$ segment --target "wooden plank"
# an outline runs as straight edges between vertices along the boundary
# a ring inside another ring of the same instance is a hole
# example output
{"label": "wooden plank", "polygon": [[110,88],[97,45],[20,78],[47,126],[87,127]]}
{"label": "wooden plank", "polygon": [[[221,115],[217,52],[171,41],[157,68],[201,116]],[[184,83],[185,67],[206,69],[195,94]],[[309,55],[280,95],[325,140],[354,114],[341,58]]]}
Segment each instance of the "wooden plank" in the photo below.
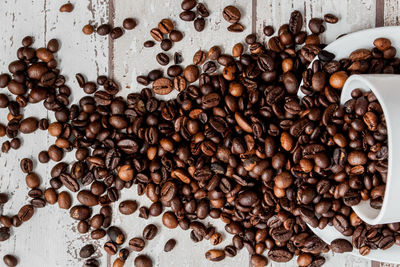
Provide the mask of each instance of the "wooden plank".
{"label": "wooden plank", "polygon": [[[25,1],[7,0],[0,3],[0,8],[2,33],[1,37],[2,50],[0,59],[1,71],[7,71],[7,63],[16,59],[15,53],[24,35],[33,35],[36,41],[34,47],[40,47],[46,45],[47,41],[54,37],[61,41],[61,49],[57,56],[60,60],[59,66],[67,78],[67,84],[71,86],[75,102],[82,95],[82,91],[77,85],[74,76],[76,72],[84,72],[91,79],[95,79],[98,74],[108,74],[108,40],[97,35],[85,36],[81,33],[82,26],[89,22],[96,23],[103,22],[107,16],[108,5],[107,0],[76,1],[74,11],[70,13],[62,13],[58,11],[62,1],[38,0]],[[5,252],[17,255],[20,260],[19,266],[57,266],[74,267],[82,265],[82,260],[78,258],[79,248],[87,241],[87,237],[81,236],[76,231],[76,222],[70,218],[67,211],[62,211],[55,207],[47,207],[36,211],[35,215],[32,220],[18,228],[12,230],[12,238],[7,242],[0,243],[1,258]],[[0,176],[0,190],[11,194],[11,200],[4,208],[4,214],[13,215],[18,211],[19,207],[28,201],[24,176],[19,167],[19,160],[25,157],[35,157],[42,150],[46,149],[55,140],[42,130],[27,136],[22,136],[24,144],[20,150],[0,155],[0,165],[2,169]],[[42,118],[49,116],[41,103],[33,105],[29,105],[25,111],[26,116],[33,115]],[[44,187],[48,186],[49,172],[53,164],[46,165],[40,164],[34,170],[41,175]],[[5,121],[6,112],[1,112],[1,122]],[[69,153],[69,159],[72,159],[73,153]],[[105,254],[99,250],[97,255]],[[106,261],[104,255],[102,262]],[[38,165],[36,159],[34,165]]]}
{"label": "wooden plank", "polygon": [[384,25],[387,26],[400,25],[400,1],[398,0],[385,0],[384,3]]}

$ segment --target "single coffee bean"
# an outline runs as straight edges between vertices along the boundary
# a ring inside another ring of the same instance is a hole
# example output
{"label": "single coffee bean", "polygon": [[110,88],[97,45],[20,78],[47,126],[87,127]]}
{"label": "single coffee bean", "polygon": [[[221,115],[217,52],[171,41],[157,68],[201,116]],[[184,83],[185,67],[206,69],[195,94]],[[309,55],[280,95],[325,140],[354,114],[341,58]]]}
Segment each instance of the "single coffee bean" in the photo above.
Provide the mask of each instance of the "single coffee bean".
{"label": "single coffee bean", "polygon": [[4,256],[3,259],[4,264],[9,267],[14,267],[18,265],[18,260],[15,256],[8,254]]}
{"label": "single coffee bean", "polygon": [[120,38],[124,33],[121,27],[117,27],[113,28],[110,32],[110,37],[115,40],[116,39]]}
{"label": "single coffee bean", "polygon": [[136,201],[132,200],[125,200],[127,201],[122,201],[119,205],[119,209],[120,213],[125,214],[123,215],[128,215],[132,214],[136,211],[138,206]]}
{"label": "single coffee bean", "polygon": [[196,16],[195,12],[188,10],[184,11],[179,14],[180,19],[184,21],[192,21],[194,20]]}
{"label": "single coffee bean", "polygon": [[32,172],[33,168],[33,162],[32,160],[28,158],[25,158],[20,161],[20,167],[22,171],[22,172],[27,173],[28,173]]}
{"label": "single coffee bean", "polygon": [[104,24],[100,25],[97,29],[97,33],[102,36],[108,35],[111,31],[111,26],[108,24]]}
{"label": "single coffee bean", "polygon": [[183,35],[181,31],[176,30],[172,30],[169,35],[169,39],[174,42],[178,42],[182,40],[183,39]]}
{"label": "single coffee bean", "polygon": [[112,241],[118,245],[121,245],[125,240],[125,235],[120,228],[113,226],[107,229],[107,234],[108,236],[111,240]]}
{"label": "single coffee bean", "polygon": [[165,66],[169,64],[170,60],[168,56],[164,53],[159,53],[156,55],[156,59],[159,64],[163,66]]}
{"label": "single coffee bean", "polygon": [[143,250],[145,246],[145,242],[142,238],[138,237],[130,239],[129,243],[129,247],[134,251],[139,252]]}
{"label": "single coffee bean", "polygon": [[152,261],[148,256],[144,255],[139,255],[135,258],[134,263],[135,267],[153,267],[153,265]]}
{"label": "single coffee bean", "polygon": [[19,210],[18,214],[18,218],[23,222],[25,222],[32,218],[32,217],[34,213],[34,209],[32,205],[25,205]]}
{"label": "single coffee bean", "polygon": [[158,229],[154,224],[148,224],[144,229],[142,234],[144,239],[148,240],[152,240],[157,235]]}
{"label": "single coffee bean", "polygon": [[348,241],[344,239],[336,239],[331,242],[331,248],[333,252],[338,253],[350,252],[354,249],[353,248],[352,244]]}
{"label": "single coffee bean", "polygon": [[95,251],[95,247],[91,244],[88,244],[81,248],[80,253],[79,251],[79,256],[82,258],[88,258],[93,255]]}
{"label": "single coffee bean", "polygon": [[208,251],[205,254],[206,259],[208,260],[217,262],[218,261],[222,261],[225,257],[225,252],[222,250],[212,249]]}
{"label": "single coffee bean", "polygon": [[170,211],[168,211],[163,214],[162,219],[163,225],[167,227],[168,228],[173,229],[177,227],[178,225],[178,221],[174,213]]}
{"label": "single coffee bean", "polygon": [[240,20],[241,16],[239,9],[234,6],[230,5],[230,6],[225,7],[222,13],[223,17],[227,22],[232,23],[236,23]]}
{"label": "single coffee bean", "polygon": [[196,0],[184,0],[183,2],[182,0],[181,7],[184,10],[190,10],[194,8],[196,6],[197,2]]}
{"label": "single coffee bean", "polygon": [[169,94],[173,89],[173,85],[171,80],[167,78],[160,78],[153,82],[153,90],[155,94],[164,95]]}
{"label": "single coffee bean", "polygon": [[334,24],[338,22],[338,17],[335,16],[335,15],[328,13],[329,14],[325,14],[324,17],[325,22],[329,23]]}
{"label": "single coffee bean", "polygon": [[170,239],[165,243],[164,248],[164,252],[169,252],[173,250],[176,245],[176,240],[174,239]]}
{"label": "single coffee bean", "polygon": [[148,40],[149,41],[145,41],[143,45],[144,47],[149,48],[154,46],[155,45],[154,41]]}
{"label": "single coffee bean", "polygon": [[201,32],[204,30],[205,26],[205,19],[203,17],[199,17],[194,20],[194,27],[196,31]]}
{"label": "single coffee bean", "polygon": [[137,23],[135,19],[131,18],[126,18],[125,20],[124,18],[123,25],[122,23],[124,29],[128,30],[132,30],[133,29],[137,26]]}

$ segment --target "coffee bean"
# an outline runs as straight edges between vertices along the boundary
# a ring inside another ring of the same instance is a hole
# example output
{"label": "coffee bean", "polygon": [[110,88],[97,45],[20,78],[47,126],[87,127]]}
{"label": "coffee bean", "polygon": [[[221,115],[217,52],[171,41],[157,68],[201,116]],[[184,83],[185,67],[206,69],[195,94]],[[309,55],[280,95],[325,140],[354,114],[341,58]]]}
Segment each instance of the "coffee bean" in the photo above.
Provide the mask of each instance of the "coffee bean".
{"label": "coffee bean", "polygon": [[111,31],[111,26],[108,24],[103,24],[98,27],[97,28],[97,33],[102,36],[108,35]]}
{"label": "coffee bean", "polygon": [[158,53],[156,57],[157,62],[161,65],[164,66],[168,65],[170,60],[168,56],[164,53]]}
{"label": "coffee bean", "polygon": [[32,217],[34,213],[34,209],[32,205],[25,205],[23,206],[22,206],[18,213],[18,218],[23,222],[25,222],[32,218]]}
{"label": "coffee bean", "polygon": [[136,211],[138,206],[136,202],[137,201],[131,200],[127,200],[122,202],[119,204],[119,209],[120,213],[125,214],[123,215],[128,215],[132,214]]}
{"label": "coffee bean", "polygon": [[198,18],[197,17],[194,21],[194,27],[196,31],[201,32],[204,30],[205,26],[205,19],[202,17]]}
{"label": "coffee bean", "polygon": [[113,226],[107,229],[107,234],[108,236],[111,240],[112,241],[118,245],[121,245],[125,240],[125,236],[123,232],[117,227]]}
{"label": "coffee bean", "polygon": [[92,25],[88,24],[86,25],[82,28],[82,32],[87,35],[89,35],[93,33],[94,31],[94,27]]}
{"label": "coffee bean", "polygon": [[177,30],[172,30],[169,35],[170,40],[174,42],[178,42],[182,40],[183,39],[183,35],[182,32],[181,32]]}
{"label": "coffee bean", "polygon": [[239,21],[241,17],[241,13],[240,13],[239,9],[234,6],[230,6],[232,5],[225,7],[222,13],[223,17],[227,22],[231,23],[235,23]]}
{"label": "coffee bean", "polygon": [[165,51],[169,51],[172,47],[173,44],[171,40],[169,39],[166,39],[162,40],[160,45],[161,49]]}
{"label": "coffee bean", "polygon": [[117,253],[118,249],[117,245],[111,241],[109,241],[105,243],[103,247],[107,254],[111,255],[115,255]]}
{"label": "coffee bean", "polygon": [[234,23],[227,27],[227,30],[231,32],[243,32],[244,30],[244,26],[241,24],[237,22],[235,23]]}
{"label": "coffee bean", "polygon": [[144,47],[149,48],[154,46],[155,44],[153,41],[149,40],[147,41],[145,41],[143,45]]}
{"label": "coffee bean", "polygon": [[174,239],[170,239],[165,243],[164,248],[164,252],[169,252],[173,250],[176,245],[176,240]]}
{"label": "coffee bean", "polygon": [[184,0],[183,2],[182,0],[181,7],[184,10],[190,10],[194,8],[196,6],[197,2],[196,0]]}
{"label": "coffee bean", "polygon": [[165,227],[166,226],[168,228],[173,229],[177,227],[178,225],[178,221],[174,213],[169,211],[167,212],[165,212],[162,217],[162,221]]}
{"label": "coffee bean", "polygon": [[334,24],[338,22],[338,17],[335,16],[335,15],[328,13],[329,14],[325,14],[324,17],[325,22],[329,23]]}
{"label": "coffee bean", "polygon": [[124,19],[124,20],[122,24],[124,29],[129,30],[130,30],[134,29],[137,25],[137,23],[135,19],[131,18],[128,18]]}
{"label": "coffee bean", "polygon": [[312,18],[309,22],[308,26],[312,33],[319,34],[325,31],[325,27],[323,25],[323,20],[319,18]]}
{"label": "coffee bean", "polygon": [[152,240],[156,236],[158,231],[157,227],[153,224],[148,224],[144,229],[142,234],[144,239],[148,240]]}
{"label": "coffee bean", "polygon": [[0,227],[0,242],[8,240],[10,236],[10,231],[8,227]]}
{"label": "coffee bean", "polygon": [[194,20],[196,16],[195,12],[188,10],[184,11],[179,14],[180,19],[184,21],[192,21]]}
{"label": "coffee bean", "polygon": [[206,259],[211,261],[215,261],[215,262],[223,260],[225,257],[225,252],[222,250],[213,249],[208,251],[205,254]]}
{"label": "coffee bean", "polygon": [[142,238],[136,237],[137,238],[132,238],[129,242],[129,247],[134,251],[139,252],[143,250],[145,246],[145,242]]}
{"label": "coffee bean", "polygon": [[135,267],[152,267],[153,265],[152,261],[148,256],[144,255],[139,255],[135,258],[134,263]]}
{"label": "coffee bean", "polygon": [[83,246],[80,251],[79,254],[80,257],[83,258],[88,258],[94,254],[95,250],[94,246],[92,244],[88,244],[88,245]]}
{"label": "coffee bean", "polygon": [[[86,206],[80,205],[76,205],[78,206],[73,206],[70,210],[70,215],[73,219],[78,220],[85,220],[89,218],[90,218],[92,212],[90,208]],[[60,200],[61,194],[60,192],[59,198],[59,202],[60,204]]]}
{"label": "coffee bean", "polygon": [[169,94],[173,89],[173,85],[171,80],[167,78],[160,78],[153,82],[153,90],[155,94],[164,95]]}
{"label": "coffee bean", "polygon": [[3,257],[3,261],[5,265],[10,267],[14,267],[18,265],[18,260],[15,256],[8,254]]}
{"label": "coffee bean", "polygon": [[65,4],[64,4],[60,7],[59,11],[61,12],[65,12],[69,13],[73,11],[74,7],[71,3],[67,3]]}
{"label": "coffee bean", "polygon": [[158,29],[164,34],[169,34],[174,28],[174,26],[171,20],[169,19],[164,19],[160,21],[158,25]]}
{"label": "coffee bean", "polygon": [[353,248],[352,244],[348,241],[344,239],[336,239],[331,242],[331,247],[332,251],[338,253],[350,252],[354,249]]}

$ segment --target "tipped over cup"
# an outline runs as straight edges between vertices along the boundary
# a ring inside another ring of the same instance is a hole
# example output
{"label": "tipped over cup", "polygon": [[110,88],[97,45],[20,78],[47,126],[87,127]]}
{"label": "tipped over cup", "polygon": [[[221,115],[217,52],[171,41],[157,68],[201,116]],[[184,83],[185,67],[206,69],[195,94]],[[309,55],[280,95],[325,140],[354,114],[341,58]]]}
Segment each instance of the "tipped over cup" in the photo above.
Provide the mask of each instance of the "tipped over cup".
{"label": "tipped over cup", "polygon": [[353,75],[348,78],[342,90],[341,99],[341,104],[344,105],[351,97],[351,92],[355,89],[360,89],[365,92],[372,91],[382,107],[386,122],[388,137],[388,165],[386,187],[381,209],[375,209],[371,207],[369,201],[361,201],[359,204],[352,207],[355,213],[365,222],[371,225],[392,223],[396,222],[400,222],[400,75],[392,74],[366,74],[364,75]]}

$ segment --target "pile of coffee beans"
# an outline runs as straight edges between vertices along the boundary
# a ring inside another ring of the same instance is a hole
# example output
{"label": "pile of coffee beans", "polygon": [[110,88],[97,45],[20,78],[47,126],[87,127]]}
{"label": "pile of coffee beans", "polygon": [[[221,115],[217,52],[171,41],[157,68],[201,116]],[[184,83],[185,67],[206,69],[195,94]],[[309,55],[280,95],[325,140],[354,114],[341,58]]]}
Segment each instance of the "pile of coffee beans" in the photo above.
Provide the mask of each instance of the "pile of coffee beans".
{"label": "pile of coffee beans", "polygon": [[[70,88],[65,85],[53,55],[58,49],[58,43],[53,39],[47,48],[32,49],[32,39],[27,36],[18,52],[18,60],[9,64],[12,77],[7,74],[0,75],[0,87],[7,87],[16,98],[16,102],[4,94],[0,94],[0,106],[10,110],[8,125],[0,127],[0,132],[15,140],[19,132],[27,134],[39,129],[47,129],[49,134],[56,138],[55,143],[38,155],[40,163],[58,162],[51,170],[50,187],[42,191],[40,178],[34,172],[31,159],[21,160],[21,169],[25,174],[31,203],[23,206],[15,217],[1,216],[0,242],[10,238],[10,226],[16,227],[33,217],[35,208],[57,203],[60,208],[69,210],[81,234],[89,233],[92,240],[104,239],[104,252],[116,256],[113,267],[123,266],[131,251],[139,252],[158,234],[158,227],[150,223],[143,230],[142,236],[129,239],[122,229],[112,224],[113,211],[110,204],[120,200],[120,191],[135,184],[139,195],[145,195],[154,203],[149,207],[139,207],[135,200],[123,200],[117,208],[122,215],[130,215],[138,210],[140,218],[162,215],[163,226],[172,229],[179,227],[190,232],[190,237],[195,243],[208,239],[213,247],[221,243],[223,235],[201,221],[208,217],[221,220],[225,225],[225,231],[232,236],[232,244],[221,248],[216,247],[204,253],[207,260],[218,261],[237,255],[238,250],[246,248],[255,267],[266,266],[269,259],[276,262],[287,262],[297,255],[298,266],[321,266],[326,260],[321,254],[331,250],[339,254],[357,248],[363,256],[373,249],[387,249],[400,242],[400,223],[373,226],[365,224],[350,207],[370,198],[371,207],[380,208],[383,199],[387,170],[387,132],[382,109],[373,93],[355,90],[346,105],[340,106],[340,92],[348,76],[357,73],[399,73],[400,60],[388,39],[380,38],[374,42],[374,48],[356,50],[347,58],[336,60],[333,54],[323,49],[319,35],[325,31],[324,20],[317,17],[309,21],[310,36],[303,28],[303,17],[299,11],[293,11],[288,24],[279,27],[278,35],[271,37],[265,45],[253,33],[232,48],[232,54],[221,54],[221,48],[214,46],[207,52],[200,50],[195,53],[192,64],[185,67],[179,65],[178,54],[174,65],[168,67],[166,78],[159,69],[136,78],[145,88],[124,98],[119,96],[120,86],[115,80],[100,75],[96,81],[88,81],[80,74],[75,75],[79,85],[87,95],[74,104],[69,103]],[[180,41],[183,35],[175,29],[171,20],[165,18],[150,33],[168,51],[171,45],[161,41]],[[56,122],[23,117],[19,110],[28,103],[42,102],[47,110],[54,111]],[[331,224],[345,236],[352,236],[352,243],[340,238],[328,245],[310,231],[309,226],[322,229]],[[234,31],[238,31],[241,14],[238,8],[229,5],[222,13]],[[88,243],[79,252],[80,257],[87,258],[84,266],[100,266],[93,255],[97,248]],[[192,9],[197,5],[198,13],[204,12],[197,2],[184,0],[181,5],[186,16],[196,16]],[[154,265],[150,256],[141,254],[135,258],[135,267],[149,267]],[[154,96],[168,94],[174,90],[179,92],[175,99],[164,101]],[[75,150],[75,161],[70,164],[62,161],[66,153]],[[159,53],[156,60],[162,65],[168,65],[170,59]],[[171,251],[177,242],[170,239],[164,246],[164,252]],[[111,26],[97,28],[98,33],[111,34]],[[302,78],[304,82],[300,89],[306,95],[301,99],[296,95]],[[338,19],[329,13],[324,19],[334,24]],[[0,205],[8,202],[7,194],[0,193]],[[268,26],[263,30],[267,36],[273,35],[274,29]],[[74,206],[69,191],[75,193],[79,204]],[[2,147],[18,147],[7,140]],[[101,205],[99,213],[93,214],[93,207]],[[151,47],[155,43],[149,40],[144,46]]]}

